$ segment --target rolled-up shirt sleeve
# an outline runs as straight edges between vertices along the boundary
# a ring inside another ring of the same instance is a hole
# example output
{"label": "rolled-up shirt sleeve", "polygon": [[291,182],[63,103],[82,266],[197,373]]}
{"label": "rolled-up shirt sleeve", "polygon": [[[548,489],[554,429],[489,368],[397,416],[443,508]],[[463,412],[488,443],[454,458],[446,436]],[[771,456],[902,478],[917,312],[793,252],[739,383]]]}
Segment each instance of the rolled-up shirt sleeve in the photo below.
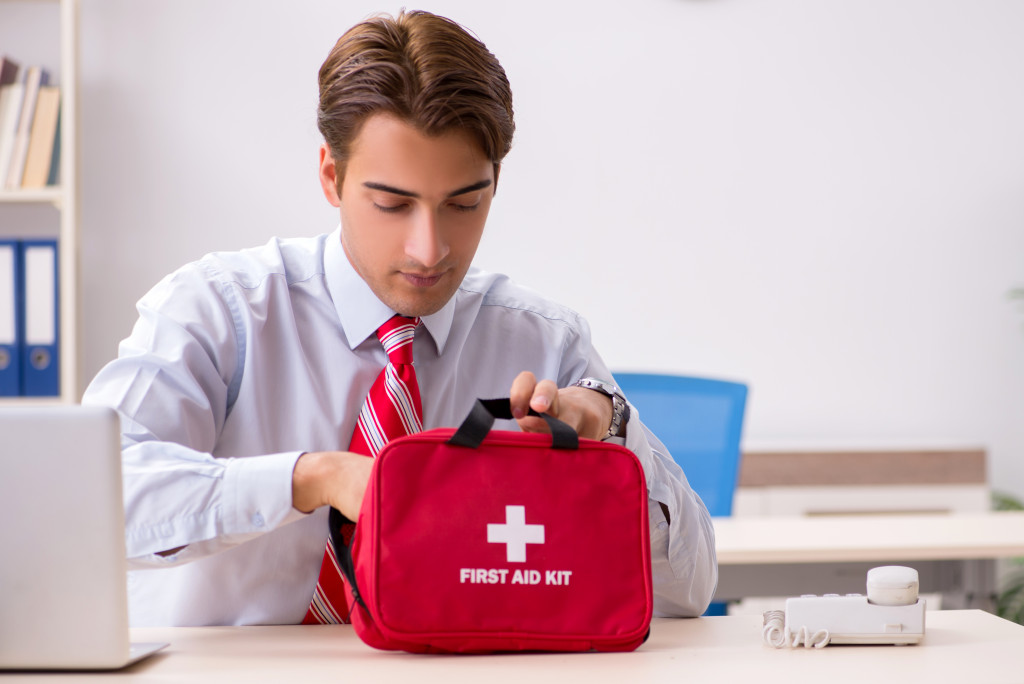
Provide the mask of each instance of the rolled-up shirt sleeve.
{"label": "rolled-up shirt sleeve", "polygon": [[[713,526],[707,508],[689,484],[681,468],[673,459],[668,450],[642,422],[643,414],[630,404],[630,418],[626,424],[626,437],[611,440],[624,446],[636,455],[644,470],[649,498],[648,507],[651,547],[654,615],[658,617],[692,617],[701,615],[707,608],[717,586],[718,573]],[[565,348],[562,381],[566,387],[582,377],[593,377],[614,383],[612,375],[598,353],[592,348],[589,325],[581,318],[574,323],[578,334]]]}
{"label": "rolled-up shirt sleeve", "polygon": [[659,617],[684,617],[699,616],[707,609],[717,585],[718,575],[713,525],[706,507],[689,485],[682,470],[659,440],[642,424],[642,415],[631,405],[631,416],[626,429],[625,446],[637,456],[643,466],[648,486],[654,604],[654,616]]}

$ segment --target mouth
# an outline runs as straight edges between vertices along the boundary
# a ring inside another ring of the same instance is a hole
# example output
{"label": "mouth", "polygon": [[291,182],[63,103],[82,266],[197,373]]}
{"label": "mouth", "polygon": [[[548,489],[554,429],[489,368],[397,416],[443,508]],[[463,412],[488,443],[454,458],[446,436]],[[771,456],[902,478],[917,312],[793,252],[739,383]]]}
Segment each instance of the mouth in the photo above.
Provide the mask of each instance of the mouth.
{"label": "mouth", "polygon": [[408,283],[418,288],[428,288],[437,284],[444,275],[444,273],[430,274],[419,274],[407,272],[400,273]]}

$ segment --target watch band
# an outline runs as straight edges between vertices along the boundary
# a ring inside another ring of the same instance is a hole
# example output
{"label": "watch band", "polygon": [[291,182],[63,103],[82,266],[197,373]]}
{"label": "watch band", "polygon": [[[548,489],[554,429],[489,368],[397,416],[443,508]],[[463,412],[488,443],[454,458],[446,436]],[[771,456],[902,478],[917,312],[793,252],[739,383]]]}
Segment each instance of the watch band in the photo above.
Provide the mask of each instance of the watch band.
{"label": "watch band", "polygon": [[624,424],[628,422],[630,415],[630,408],[619,388],[610,383],[589,377],[580,379],[572,385],[597,391],[610,397],[612,401],[613,413],[608,432],[603,439],[607,439],[618,436]]}

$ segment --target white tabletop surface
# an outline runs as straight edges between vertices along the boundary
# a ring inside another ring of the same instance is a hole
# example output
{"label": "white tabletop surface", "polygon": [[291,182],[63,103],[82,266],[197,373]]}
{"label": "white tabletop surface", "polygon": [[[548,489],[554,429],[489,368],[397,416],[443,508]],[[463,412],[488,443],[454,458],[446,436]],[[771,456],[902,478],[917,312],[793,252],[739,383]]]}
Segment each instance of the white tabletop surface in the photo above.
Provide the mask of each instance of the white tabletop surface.
{"label": "white tabletop surface", "polygon": [[19,682],[73,681],[302,683],[415,684],[430,682],[486,684],[602,684],[640,684],[706,682],[820,682],[824,684],[896,682],[906,683],[981,682],[1024,682],[1024,628],[979,610],[928,612],[924,642],[915,646],[831,646],[821,650],[776,650],[761,644],[761,616],[739,616],[676,620],[654,620],[651,638],[635,652],[614,654],[530,654],[478,656],[429,656],[377,651],[363,645],[350,626],[229,627],[134,629],[132,638],[143,641],[170,641],[168,649],[122,672],[94,674],[0,674],[4,684]]}
{"label": "white tabletop surface", "polygon": [[[980,559],[1024,556],[1024,512],[994,512],[970,514],[931,514],[863,515],[809,517],[746,517],[714,518],[717,556],[720,565],[867,561],[892,559],[913,560]],[[1024,682],[1024,667],[1020,681]]]}

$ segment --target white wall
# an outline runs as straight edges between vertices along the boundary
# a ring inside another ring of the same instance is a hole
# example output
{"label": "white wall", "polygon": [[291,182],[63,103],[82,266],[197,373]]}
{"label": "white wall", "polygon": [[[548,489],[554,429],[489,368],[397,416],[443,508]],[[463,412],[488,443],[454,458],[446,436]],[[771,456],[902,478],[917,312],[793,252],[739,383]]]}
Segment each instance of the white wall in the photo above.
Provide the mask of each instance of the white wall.
{"label": "white wall", "polygon": [[[477,264],[504,272],[576,308],[590,319],[600,348],[612,368],[682,372],[742,379],[752,387],[745,442],[876,445],[979,444],[991,449],[993,485],[1024,494],[1024,309],[1006,296],[1024,280],[1024,4],[1010,0],[657,0],[488,3],[477,0],[447,0],[419,5],[457,19],[477,33],[504,63],[516,96],[518,139],[507,161]],[[92,377],[134,323],[134,301],[164,274],[208,251],[260,244],[272,235],[309,235],[333,229],[337,217],[320,195],[316,175],[318,135],[314,124],[317,67],[342,31],[374,10],[393,8],[363,1],[81,0],[81,61],[84,374]]]}

